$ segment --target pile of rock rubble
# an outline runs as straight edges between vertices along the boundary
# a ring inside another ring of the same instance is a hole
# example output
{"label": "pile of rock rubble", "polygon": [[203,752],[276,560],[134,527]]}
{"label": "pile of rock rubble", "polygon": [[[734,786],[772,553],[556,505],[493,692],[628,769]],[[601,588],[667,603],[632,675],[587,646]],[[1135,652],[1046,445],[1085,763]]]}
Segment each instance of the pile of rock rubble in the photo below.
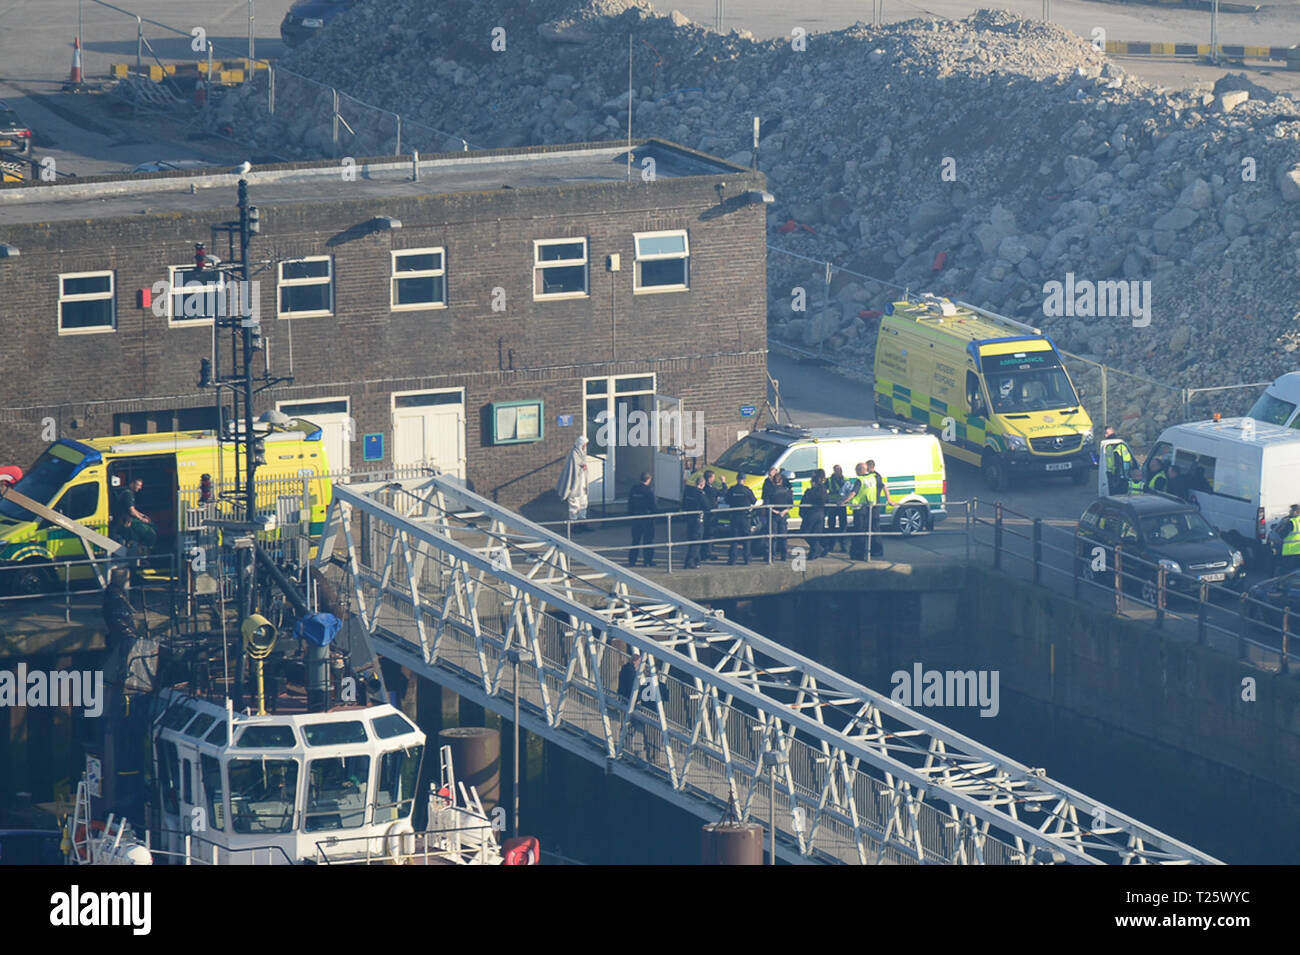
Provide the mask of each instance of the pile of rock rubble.
{"label": "pile of rock rubble", "polygon": [[[1229,74],[1212,89],[1159,89],[1128,75],[1082,38],[1052,25],[985,9],[959,21],[918,21],[766,42],[734,31],[726,36],[632,0],[508,0],[492,3],[366,0],[281,64],[275,121],[265,115],[265,94],[251,89],[223,103],[223,117],[269,148],[319,156],[332,150],[330,107],[286,71],[309,77],[404,117],[404,148],[450,148],[416,123],[453,133],[477,147],[620,139],[627,132],[629,35],[633,52],[633,134],[667,139],[748,164],[753,116],[763,122],[759,161],[777,201],[770,207],[769,316],[771,337],[870,368],[877,312],[906,289],[954,296],[1045,328],[1064,349],[1153,380],[1110,377],[1110,415],[1141,439],[1178,414],[1178,387],[1262,380],[1295,366],[1300,330],[1300,105]],[[1125,315],[1045,315],[1046,282],[1075,283],[1126,282],[1140,297]],[[393,117],[345,101],[341,155],[380,155],[396,146]],[[795,287],[806,289],[806,311],[790,308]],[[822,266],[777,250],[835,264],[829,286]]]}

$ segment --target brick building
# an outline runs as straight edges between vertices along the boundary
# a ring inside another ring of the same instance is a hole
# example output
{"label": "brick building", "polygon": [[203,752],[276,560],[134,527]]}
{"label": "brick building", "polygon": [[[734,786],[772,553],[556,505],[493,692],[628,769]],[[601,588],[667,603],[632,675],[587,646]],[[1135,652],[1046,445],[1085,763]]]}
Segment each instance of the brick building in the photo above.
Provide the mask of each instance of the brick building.
{"label": "brick building", "polygon": [[[669,460],[633,437],[598,433],[600,411],[618,419],[680,407],[688,430],[702,420],[703,435],[656,433],[658,445],[685,444],[712,459],[757,420],[741,413],[766,397],[765,212],[763,175],[666,142],[635,142],[630,171],[626,147],[602,144],[451,154],[413,162],[396,158],[259,167],[246,176],[261,226],[251,245],[252,275],[271,371],[294,379],[259,396],[256,412],[275,408],[322,423],[333,464],[361,471],[426,461],[465,477],[476,490],[509,506],[559,504],[552,492],[561,460],[584,428],[615,477],[605,497],[622,497],[633,474]],[[200,360],[214,351],[213,311],[227,298],[194,291],[195,283],[222,281],[193,271],[195,242],[220,259],[234,258],[211,226],[236,218],[236,175],[182,172],[0,187],[0,313],[5,331],[0,368],[0,463],[29,464],[45,445],[52,419],[59,435],[74,438],[216,426],[216,393],[197,388]]]}

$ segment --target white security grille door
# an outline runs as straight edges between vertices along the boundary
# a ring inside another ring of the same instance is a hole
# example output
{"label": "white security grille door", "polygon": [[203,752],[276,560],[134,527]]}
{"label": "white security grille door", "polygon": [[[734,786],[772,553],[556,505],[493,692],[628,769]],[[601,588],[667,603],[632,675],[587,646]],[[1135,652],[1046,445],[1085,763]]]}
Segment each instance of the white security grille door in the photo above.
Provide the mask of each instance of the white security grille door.
{"label": "white security grille door", "polygon": [[292,418],[304,418],[321,427],[323,434],[322,440],[326,451],[329,470],[334,473],[347,472],[351,466],[350,454],[352,441],[356,439],[355,425],[350,416],[350,402],[348,398],[277,403],[277,409]]}
{"label": "white security grille door", "polygon": [[393,395],[393,454],[395,467],[428,465],[439,468],[442,472],[464,481],[465,475],[465,421],[463,391],[449,391]]}
{"label": "white security grille door", "polygon": [[654,440],[654,487],[658,498],[681,503],[684,487],[684,470],[682,454],[683,440],[682,400],[674,397],[655,395]]}

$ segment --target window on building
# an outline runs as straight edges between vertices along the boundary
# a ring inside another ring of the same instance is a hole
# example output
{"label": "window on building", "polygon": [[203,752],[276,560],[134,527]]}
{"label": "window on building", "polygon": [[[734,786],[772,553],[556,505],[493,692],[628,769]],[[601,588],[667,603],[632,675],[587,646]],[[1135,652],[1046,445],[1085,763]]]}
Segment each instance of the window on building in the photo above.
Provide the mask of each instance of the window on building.
{"label": "window on building", "polygon": [[303,317],[333,314],[332,260],[328,255],[286,261],[279,263],[278,302],[278,313],[280,317]]}
{"label": "window on building", "polygon": [[638,291],[658,291],[683,290],[689,288],[689,246],[687,234],[684,230],[666,232],[634,233],[635,247],[635,272],[634,289]]}
{"label": "window on building", "polygon": [[114,272],[110,271],[64,274],[59,276],[60,289],[59,300],[59,333],[69,333],[98,332],[115,330]]}
{"label": "window on building", "polygon": [[444,248],[430,248],[392,252],[391,307],[394,311],[447,306],[447,297]]}
{"label": "window on building", "polygon": [[206,270],[201,272],[192,266],[172,266],[170,270],[170,281],[167,304],[169,324],[200,324],[221,316],[224,303],[225,284],[222,274]]}
{"label": "window on building", "polygon": [[541,240],[535,241],[534,295],[535,299],[586,296],[588,292],[588,251],[586,238],[573,239]]}

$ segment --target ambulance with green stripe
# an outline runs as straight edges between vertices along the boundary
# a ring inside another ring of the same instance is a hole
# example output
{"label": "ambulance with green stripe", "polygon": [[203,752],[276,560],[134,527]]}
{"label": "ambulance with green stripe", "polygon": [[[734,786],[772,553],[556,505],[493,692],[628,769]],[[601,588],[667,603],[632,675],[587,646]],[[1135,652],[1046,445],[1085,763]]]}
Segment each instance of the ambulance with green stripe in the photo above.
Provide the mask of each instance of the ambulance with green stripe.
{"label": "ambulance with green stripe", "polygon": [[[53,442],[13,488],[19,493],[107,537],[113,501],[125,485],[138,477],[144,484],[136,499],[136,508],[149,517],[158,536],[151,555],[180,554],[184,544],[183,535],[199,528],[186,526],[199,503],[202,475],[209,475],[217,492],[221,481],[233,487],[236,471],[234,443],[219,445],[215,431],[191,431],[96,438],[81,441],[65,438]],[[38,594],[62,587],[64,578],[89,579],[93,573],[88,565],[60,568],[60,561],[87,561],[87,548],[76,534],[30,512],[14,500],[0,499],[0,593]],[[258,513],[276,513],[279,496],[301,495],[303,476],[310,480],[312,533],[320,532],[332,491],[327,462],[321,429],[309,421],[297,418],[262,441],[266,463],[257,468]],[[214,506],[223,518],[242,517],[242,507],[225,501]]]}
{"label": "ambulance with green stripe", "polygon": [[1036,328],[968,305],[926,295],[918,302],[901,301],[887,307],[881,320],[875,356],[874,383],[877,416],[919,423],[940,439],[947,454],[980,468],[993,490],[1005,490],[1013,476],[1068,475],[1078,485],[1090,479],[1095,444],[1093,426],[1053,343]]}
{"label": "ambulance with green stripe", "polygon": [[772,466],[794,473],[793,488],[796,506],[790,513],[790,529],[798,529],[801,519],[797,505],[817,468],[831,476],[835,465],[840,465],[845,478],[854,478],[856,464],[872,459],[885,481],[890,500],[882,516],[882,530],[897,530],[906,535],[929,529],[946,518],[946,471],[939,440],[919,429],[888,428],[878,424],[864,427],[832,427],[826,428],[770,427],[749,433],[723,453],[710,468],[732,487],[740,470],[747,475],[746,484],[761,502],[762,486]]}

